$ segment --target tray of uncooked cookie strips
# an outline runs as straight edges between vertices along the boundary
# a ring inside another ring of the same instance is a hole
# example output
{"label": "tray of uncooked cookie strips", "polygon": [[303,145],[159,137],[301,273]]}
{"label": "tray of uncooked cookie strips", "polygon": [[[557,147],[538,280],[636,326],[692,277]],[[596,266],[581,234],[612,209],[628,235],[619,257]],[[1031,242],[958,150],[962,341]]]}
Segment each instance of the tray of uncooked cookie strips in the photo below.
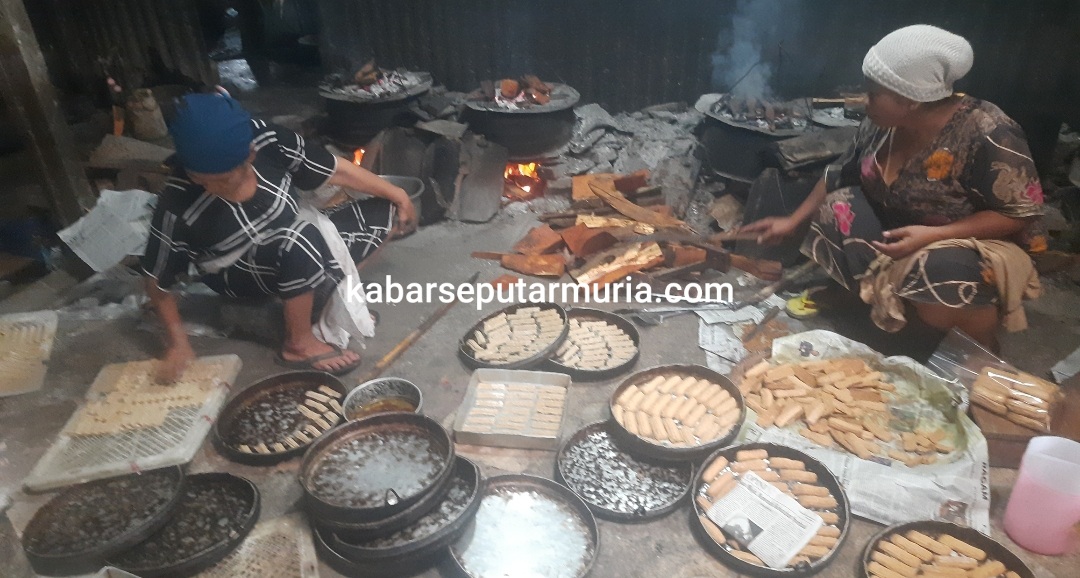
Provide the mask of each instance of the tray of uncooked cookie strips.
{"label": "tray of uncooked cookie strips", "polygon": [[568,375],[556,373],[514,370],[478,369],[472,375],[464,400],[458,410],[454,427],[455,441],[459,443],[523,449],[557,449],[571,379]]}
{"label": "tray of uncooked cookie strips", "polygon": [[187,463],[192,459],[204,440],[241,368],[241,360],[236,354],[199,358],[190,365],[175,383],[157,386],[153,377],[159,361],[151,360],[107,365],[100,371],[85,398],[23,483],[26,491],[37,492],[122,474]]}

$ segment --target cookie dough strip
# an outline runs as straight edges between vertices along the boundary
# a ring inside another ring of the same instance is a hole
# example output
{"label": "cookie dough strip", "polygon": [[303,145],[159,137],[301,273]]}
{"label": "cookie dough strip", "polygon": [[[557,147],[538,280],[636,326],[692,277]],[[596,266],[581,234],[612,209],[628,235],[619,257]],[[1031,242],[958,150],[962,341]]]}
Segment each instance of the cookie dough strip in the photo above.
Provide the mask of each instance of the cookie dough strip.
{"label": "cookie dough strip", "polygon": [[683,377],[678,375],[668,376],[658,387],[658,390],[662,393],[670,393],[675,386],[682,381]]}
{"label": "cookie dough strip", "polygon": [[639,388],[643,393],[650,394],[657,390],[660,385],[665,381],[665,376],[659,375],[653,378],[644,384],[640,385]]}
{"label": "cookie dough strip", "polygon": [[949,554],[947,555],[936,555],[933,561],[933,565],[940,567],[952,567],[967,570],[974,569],[979,566],[979,562],[973,558],[965,556],[956,556]]}
{"label": "cookie dough strip", "polygon": [[944,534],[938,538],[939,542],[960,554],[966,556],[973,558],[979,561],[985,560],[987,555],[984,551],[952,536],[947,534]]}
{"label": "cookie dough strip", "polygon": [[796,470],[805,470],[805,465],[802,461],[798,460],[781,457],[769,457],[770,466],[775,469]]}
{"label": "cookie dough strip", "polygon": [[707,482],[710,482],[716,478],[722,470],[728,466],[729,462],[725,457],[720,456],[711,463],[709,467],[705,469],[702,475],[702,479]]}
{"label": "cookie dough strip", "polygon": [[902,548],[909,553],[917,557],[923,562],[930,562],[933,558],[934,554],[929,550],[921,546],[900,534],[894,534],[890,539],[893,543]]}
{"label": "cookie dough strip", "polygon": [[806,495],[802,496],[798,496],[797,500],[803,507],[815,509],[826,509],[824,510],[834,509],[839,506],[837,500],[831,496],[815,496]]}
{"label": "cookie dough strip", "polygon": [[[627,411],[636,411],[640,409],[643,401],[646,397],[646,394],[635,388],[634,395],[630,396],[629,400],[622,404]],[[625,397],[625,395],[621,397]]]}
{"label": "cookie dough strip", "polygon": [[684,420],[680,420],[688,427],[692,428],[696,428],[697,425],[707,412],[708,408],[702,404],[698,403],[686,417]]}
{"label": "cookie dough strip", "polygon": [[906,565],[918,568],[921,564],[921,560],[917,557],[907,552],[901,548],[890,542],[883,540],[877,544],[877,548],[881,551],[898,560]]}
{"label": "cookie dough strip", "polygon": [[637,422],[637,414],[634,412],[626,411],[623,415],[623,420],[621,423],[628,432],[634,435],[639,435],[640,429]]}
{"label": "cookie dough strip", "polygon": [[752,459],[754,460],[738,461],[731,463],[731,471],[738,473],[745,473],[751,471],[763,471],[768,469],[769,463],[764,459]]}
{"label": "cookie dough strip", "polygon": [[875,561],[872,561],[867,567],[869,574],[874,578],[909,578],[902,574],[895,572]]}
{"label": "cookie dough strip", "polygon": [[310,420],[315,421],[321,418],[321,413],[314,410],[306,405],[300,405],[296,407],[300,413]]}
{"label": "cookie dough strip", "polygon": [[694,435],[703,443],[707,443],[716,439],[720,433],[722,426],[716,418],[711,418],[698,423],[694,431]]}
{"label": "cookie dough strip", "polygon": [[816,512],[822,519],[825,524],[834,525],[839,524],[839,515],[834,512]]}
{"label": "cookie dough strip", "polygon": [[726,543],[726,538],[721,531],[720,528],[703,514],[699,514],[699,519],[703,528],[711,539],[719,545],[722,545]]}
{"label": "cookie dough strip", "polygon": [[736,453],[736,460],[740,462],[754,460],[761,460],[770,459],[767,450],[761,449],[756,450],[741,450]]}
{"label": "cookie dough strip", "polygon": [[682,379],[677,385],[673,387],[672,392],[678,395],[685,395],[688,389],[693,386],[698,382],[698,378],[691,376],[687,376]]}
{"label": "cookie dough strip", "polygon": [[992,560],[973,570],[968,573],[968,578],[991,578],[1006,572],[1007,568],[1003,563],[997,560]]}
{"label": "cookie dough strip", "polygon": [[318,389],[323,393],[328,396],[332,398],[338,399],[342,397],[342,394],[336,390],[325,385],[320,385]]}
{"label": "cookie dough strip", "polygon": [[792,488],[793,493],[797,496],[818,496],[823,497],[832,495],[831,494],[828,489],[822,486],[804,483],[797,483]]}
{"label": "cookie dough strip", "polygon": [[710,499],[714,502],[726,495],[738,483],[731,472],[725,472],[722,476],[709,483],[706,493]]}
{"label": "cookie dough strip", "polygon": [[733,549],[728,552],[733,556],[741,560],[741,561],[759,566],[765,566],[765,564],[755,555],[751,553]]}
{"label": "cookie dough strip", "polygon": [[878,563],[883,566],[905,578],[913,578],[917,573],[919,568],[910,566],[880,551],[874,551],[871,555],[871,560]]}
{"label": "cookie dough strip", "polygon": [[651,421],[648,415],[640,412],[637,412],[635,420],[638,430],[638,435],[645,438],[654,439],[656,437],[653,431],[652,432]]}
{"label": "cookie dough strip", "polygon": [[684,438],[680,429],[674,420],[666,419],[668,420],[663,420],[668,439],[670,441],[675,444],[692,441],[693,440]]}

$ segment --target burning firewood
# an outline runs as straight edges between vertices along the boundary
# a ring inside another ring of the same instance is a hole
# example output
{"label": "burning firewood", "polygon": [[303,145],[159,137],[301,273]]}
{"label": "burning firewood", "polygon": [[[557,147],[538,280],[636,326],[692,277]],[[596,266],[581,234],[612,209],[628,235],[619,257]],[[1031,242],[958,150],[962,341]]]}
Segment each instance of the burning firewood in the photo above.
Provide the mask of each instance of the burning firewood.
{"label": "burning firewood", "polygon": [[551,92],[551,87],[534,75],[525,75],[522,79],[522,85],[528,89],[533,89],[536,93],[550,96]]}
{"label": "burning firewood", "polygon": [[508,79],[504,79],[500,81],[500,92],[503,98],[510,99],[516,98],[520,91],[520,85],[516,80]]}

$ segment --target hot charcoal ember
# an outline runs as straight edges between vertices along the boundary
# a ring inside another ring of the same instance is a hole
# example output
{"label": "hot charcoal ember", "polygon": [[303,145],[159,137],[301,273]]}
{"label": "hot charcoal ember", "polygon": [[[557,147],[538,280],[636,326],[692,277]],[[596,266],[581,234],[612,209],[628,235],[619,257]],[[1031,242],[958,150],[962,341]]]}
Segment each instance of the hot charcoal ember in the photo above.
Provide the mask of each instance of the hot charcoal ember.
{"label": "hot charcoal ember", "polygon": [[305,391],[318,389],[318,384],[300,383],[282,385],[259,395],[235,414],[225,436],[228,443],[234,447],[245,444],[251,446],[279,442],[302,426],[312,422],[296,409],[305,401]]}
{"label": "hot charcoal ember", "polygon": [[390,71],[381,69],[371,75],[362,74],[363,70],[352,76],[341,74],[333,74],[327,77],[320,86],[321,91],[339,94],[362,100],[376,101],[409,92],[425,83],[425,77],[418,73],[402,70]]}
{"label": "hot charcoal ember", "polygon": [[467,96],[468,100],[491,103],[496,106],[509,109],[526,108],[547,105],[551,100],[552,86],[544,82],[535,75],[526,75],[519,79],[506,78],[494,83],[490,81],[482,81],[480,87]]}
{"label": "hot charcoal ember", "polygon": [[173,469],[124,476],[78,486],[57,496],[29,524],[24,535],[25,548],[38,555],[55,556],[75,554],[96,548],[150,522],[175,496],[179,482]]}
{"label": "hot charcoal ember", "polygon": [[784,129],[803,129],[807,127],[807,118],[806,105],[797,100],[784,102],[764,98],[737,96],[727,94],[713,105],[713,113],[717,114],[734,122],[742,123],[763,129],[771,130]]}
{"label": "hot charcoal ember", "polygon": [[484,497],[474,521],[474,530],[460,557],[463,566],[471,576],[479,578],[496,578],[508,576],[541,576],[555,578],[572,578],[581,575],[592,555],[592,544],[589,538],[590,532],[570,506],[539,492],[499,490]]}
{"label": "hot charcoal ember", "polygon": [[158,568],[175,564],[189,559],[206,550],[236,537],[242,530],[248,513],[252,506],[252,496],[241,484],[224,482],[219,479],[201,480],[197,477],[190,480],[175,513],[166,526],[146,540],[113,561],[116,566],[129,569]]}
{"label": "hot charcoal ember", "polygon": [[374,549],[382,549],[400,546],[418,541],[432,535],[459,517],[469,504],[469,497],[473,494],[474,483],[462,477],[455,477],[451,482],[450,488],[445,498],[435,509],[413,524],[406,528],[384,537],[358,544],[357,546]]}
{"label": "hot charcoal ember", "polygon": [[678,500],[687,490],[691,483],[691,468],[684,466],[667,467],[640,462],[617,448],[606,430],[591,431],[580,441],[568,447],[562,460],[563,475],[568,485],[585,500],[606,510],[628,514],[661,509]]}
{"label": "hot charcoal ember", "polygon": [[447,457],[429,438],[412,431],[368,432],[328,450],[311,474],[310,490],[314,496],[336,506],[358,508],[387,505],[387,494],[391,490],[402,499],[414,496],[429,486],[443,470]]}

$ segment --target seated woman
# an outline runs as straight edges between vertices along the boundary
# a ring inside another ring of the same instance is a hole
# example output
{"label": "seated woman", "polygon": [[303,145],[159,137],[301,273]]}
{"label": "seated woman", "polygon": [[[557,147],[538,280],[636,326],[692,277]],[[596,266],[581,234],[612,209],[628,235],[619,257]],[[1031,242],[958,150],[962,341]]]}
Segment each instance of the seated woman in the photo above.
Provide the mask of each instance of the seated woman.
{"label": "seated woman", "polygon": [[867,114],[853,144],[839,162],[829,167],[807,199],[791,216],[765,218],[741,229],[759,234],[759,242],[775,242],[794,233],[806,221],[814,219],[801,251],[821,265],[833,279],[872,305],[873,322],[886,331],[896,332],[905,324],[905,301],[924,323],[944,331],[957,327],[990,349],[997,350],[997,329],[1002,320],[1010,331],[1027,327],[1020,300],[1039,295],[1038,279],[1029,255],[1047,248],[1041,222],[1042,189],[1021,128],[993,104],[953,91],[953,84],[971,70],[973,51],[964,38],[925,24],[894,30],[868,51],[861,68],[869,83]]}
{"label": "seated woman", "polygon": [[[142,262],[149,297],[166,331],[166,349],[158,380],[175,380],[194,356],[179,314],[176,299],[169,291],[193,267],[200,280],[220,294],[238,298],[274,295],[283,299],[285,337],[276,361],[283,365],[342,374],[360,365],[360,355],[347,349],[349,334],[373,335],[373,322],[362,303],[344,306],[354,323],[343,332],[319,323],[321,340],[313,328],[313,320],[319,319],[322,302],[329,302],[347,275],[356,273],[355,264],[371,256],[393,232],[404,233],[416,226],[416,211],[406,192],[352,163],[344,162],[292,132],[252,117],[234,100],[220,94],[190,94],[179,101],[170,129],[175,144],[178,166],[158,200],[151,227],[151,234]],[[360,201],[343,196],[316,209],[297,191],[312,191],[326,184],[362,191],[376,198]]]}

